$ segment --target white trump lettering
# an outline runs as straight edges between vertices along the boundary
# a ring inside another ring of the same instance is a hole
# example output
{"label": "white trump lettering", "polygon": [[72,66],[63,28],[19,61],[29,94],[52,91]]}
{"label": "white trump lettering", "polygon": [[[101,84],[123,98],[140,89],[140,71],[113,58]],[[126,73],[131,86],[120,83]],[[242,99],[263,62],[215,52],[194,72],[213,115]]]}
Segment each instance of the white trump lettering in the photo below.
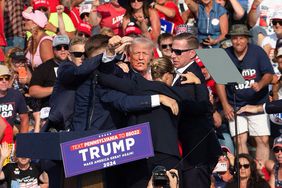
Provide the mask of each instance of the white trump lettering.
{"label": "white trump lettering", "polygon": [[87,148],[79,150],[78,153],[82,155],[82,159],[83,161],[87,161],[88,157],[89,156],[91,160],[100,158],[101,157],[110,156],[108,155],[119,153],[117,152],[122,152],[131,150],[132,146],[134,146],[135,142],[136,141],[132,138],[126,138],[125,140],[121,140],[118,142],[114,141],[110,143],[104,144],[99,145],[101,146],[94,146]]}

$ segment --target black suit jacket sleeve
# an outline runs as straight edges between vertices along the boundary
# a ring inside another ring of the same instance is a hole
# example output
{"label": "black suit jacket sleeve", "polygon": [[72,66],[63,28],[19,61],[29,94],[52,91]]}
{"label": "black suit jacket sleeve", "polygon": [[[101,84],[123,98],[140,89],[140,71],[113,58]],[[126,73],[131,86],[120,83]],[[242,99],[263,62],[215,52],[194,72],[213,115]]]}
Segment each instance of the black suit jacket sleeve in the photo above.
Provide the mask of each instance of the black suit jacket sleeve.
{"label": "black suit jacket sleeve", "polygon": [[98,56],[93,57],[86,60],[80,66],[76,66],[73,62],[65,62],[61,64],[58,70],[58,78],[64,86],[65,85],[70,85],[77,84],[81,84],[82,80],[89,76],[93,71],[97,69],[100,64],[102,57],[102,55],[98,55]]}
{"label": "black suit jacket sleeve", "polygon": [[100,72],[98,76],[98,81],[100,85],[105,86],[109,88],[114,89],[120,91],[129,95],[133,95],[135,92],[137,88],[137,85],[135,81],[133,80],[128,79],[119,77],[109,74],[105,74],[101,72]]}
{"label": "black suit jacket sleeve", "polygon": [[150,95],[140,96],[130,96],[124,93],[114,90],[105,89],[101,89],[98,94],[102,102],[112,106],[120,111],[125,112],[130,112],[142,110],[147,110],[152,108],[151,105],[151,97]]}
{"label": "black suit jacket sleeve", "polygon": [[[208,95],[208,91],[205,84],[188,84],[190,85],[174,86],[172,87],[174,91],[178,93],[179,96],[181,96],[181,101],[180,106],[182,110],[182,113],[187,113],[191,115],[197,115],[207,113],[212,111],[212,106],[209,100]],[[193,89],[194,94],[193,98],[190,94],[190,90]]]}
{"label": "black suit jacket sleeve", "polygon": [[267,103],[266,103],[265,107],[265,111],[269,114],[278,113],[282,113],[282,99],[274,101]]}

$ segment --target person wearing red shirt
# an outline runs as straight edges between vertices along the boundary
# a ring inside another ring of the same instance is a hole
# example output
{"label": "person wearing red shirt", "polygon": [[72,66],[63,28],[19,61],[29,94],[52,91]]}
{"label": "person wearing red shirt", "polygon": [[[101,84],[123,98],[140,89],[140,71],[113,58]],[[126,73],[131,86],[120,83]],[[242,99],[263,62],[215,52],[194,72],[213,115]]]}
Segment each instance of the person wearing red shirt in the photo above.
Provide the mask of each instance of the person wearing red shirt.
{"label": "person wearing red shirt", "polygon": [[181,24],[184,24],[184,22],[179,12],[179,10],[177,6],[173,1],[163,0],[155,0],[157,1],[150,4],[151,8],[152,8],[156,9],[159,15],[160,19],[164,19],[167,21],[171,22],[175,24],[175,27]]}
{"label": "person wearing red shirt", "polygon": [[4,141],[5,142],[9,144],[13,143],[13,129],[11,125],[7,122],[5,118],[0,117],[0,143],[1,145]]}
{"label": "person wearing red shirt", "polygon": [[110,2],[99,5],[98,1],[95,5],[95,2],[99,0],[94,0],[92,6],[92,11],[90,14],[90,23],[94,26],[100,25],[101,28],[106,27],[111,28],[114,32],[116,35],[123,36],[123,32],[122,29],[121,22],[126,11],[123,7],[120,6],[117,0],[113,0]]}

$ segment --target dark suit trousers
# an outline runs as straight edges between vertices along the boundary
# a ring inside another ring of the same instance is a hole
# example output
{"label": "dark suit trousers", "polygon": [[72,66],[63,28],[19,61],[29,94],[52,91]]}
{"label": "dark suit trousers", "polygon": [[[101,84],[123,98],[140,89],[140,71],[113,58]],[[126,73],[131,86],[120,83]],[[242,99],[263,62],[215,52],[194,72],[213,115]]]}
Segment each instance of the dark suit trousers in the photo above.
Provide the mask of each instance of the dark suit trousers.
{"label": "dark suit trousers", "polygon": [[183,170],[182,171],[182,180],[183,188],[210,188],[211,180],[210,182],[211,174],[211,170],[210,166],[206,165],[200,165],[198,166],[193,167]]}

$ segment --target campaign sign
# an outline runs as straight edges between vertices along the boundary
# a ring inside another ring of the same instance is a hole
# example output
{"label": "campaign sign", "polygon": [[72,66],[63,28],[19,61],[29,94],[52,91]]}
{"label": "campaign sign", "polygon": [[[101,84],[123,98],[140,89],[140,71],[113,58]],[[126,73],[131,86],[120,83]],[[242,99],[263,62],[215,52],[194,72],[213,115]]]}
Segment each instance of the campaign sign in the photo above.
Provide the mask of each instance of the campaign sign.
{"label": "campaign sign", "polygon": [[69,177],[105,168],[141,159],[153,156],[154,154],[149,123],[145,123],[136,125],[95,135],[74,140],[62,143],[61,148],[62,157],[64,166],[65,176]]}
{"label": "campaign sign", "polygon": [[160,19],[161,27],[161,33],[170,33],[172,34],[174,30],[174,23],[168,21],[163,19]]}

